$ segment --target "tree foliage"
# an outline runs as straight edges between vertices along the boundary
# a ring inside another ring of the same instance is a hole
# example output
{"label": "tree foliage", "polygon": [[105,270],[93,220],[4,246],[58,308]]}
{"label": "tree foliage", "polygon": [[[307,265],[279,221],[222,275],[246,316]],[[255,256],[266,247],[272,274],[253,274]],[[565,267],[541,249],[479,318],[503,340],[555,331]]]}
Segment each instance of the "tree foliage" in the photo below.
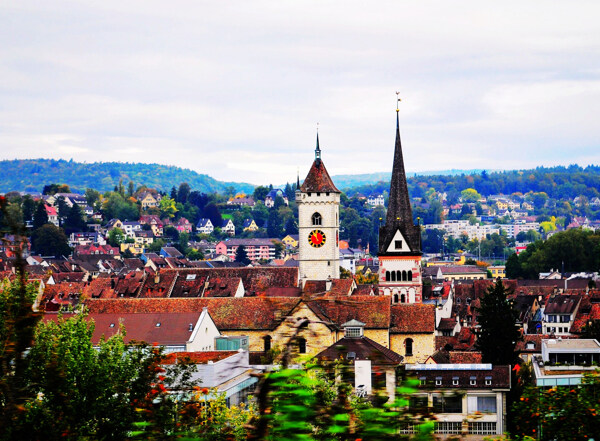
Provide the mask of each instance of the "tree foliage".
{"label": "tree foliage", "polygon": [[47,223],[34,231],[31,238],[32,248],[37,254],[44,256],[57,256],[55,257],[68,256],[71,254],[71,250],[69,246],[67,237],[63,229],[55,226],[55,225]]}
{"label": "tree foliage", "polygon": [[480,327],[476,332],[477,336],[476,346],[482,353],[482,359],[484,363],[491,363],[495,365],[507,365],[514,364],[516,357],[515,349],[517,341],[522,338],[517,325],[518,314],[507,296],[509,292],[499,277],[494,285],[490,286],[485,294],[480,300],[480,306],[475,309]]}

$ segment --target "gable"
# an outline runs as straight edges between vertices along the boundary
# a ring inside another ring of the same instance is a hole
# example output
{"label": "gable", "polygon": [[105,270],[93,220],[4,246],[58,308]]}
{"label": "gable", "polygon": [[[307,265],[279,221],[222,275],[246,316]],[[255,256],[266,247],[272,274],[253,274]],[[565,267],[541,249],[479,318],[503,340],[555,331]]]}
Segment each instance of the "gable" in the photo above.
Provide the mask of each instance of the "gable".
{"label": "gable", "polygon": [[410,252],[411,250],[405,238],[401,232],[399,228],[394,235],[387,248],[386,252]]}

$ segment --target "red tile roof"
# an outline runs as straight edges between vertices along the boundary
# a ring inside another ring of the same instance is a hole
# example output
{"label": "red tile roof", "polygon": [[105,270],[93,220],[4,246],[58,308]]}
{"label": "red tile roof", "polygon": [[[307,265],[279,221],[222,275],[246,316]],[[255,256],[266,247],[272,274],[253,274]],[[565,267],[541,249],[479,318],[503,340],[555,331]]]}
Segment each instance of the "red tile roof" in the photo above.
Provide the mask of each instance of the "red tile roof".
{"label": "red tile roof", "polygon": [[330,322],[339,327],[343,324],[353,319],[365,323],[365,328],[380,329],[388,329],[390,322],[390,301],[389,297],[379,296],[342,296],[338,297],[329,297],[322,299],[312,299],[306,301],[308,307],[316,313],[322,320]]}
{"label": "red tile roof", "polygon": [[433,333],[435,329],[435,305],[429,304],[403,304],[391,306],[391,312],[390,333]]}
{"label": "red tile roof", "polygon": [[143,298],[129,299],[125,298],[108,300],[98,299],[87,300],[87,305],[91,313],[123,314],[134,313],[178,313],[201,312],[203,307],[207,307],[210,314],[219,330],[273,330],[300,301],[296,298],[277,298],[253,297],[251,298]]}
{"label": "red tile roof", "polygon": [[301,187],[301,192],[331,192],[340,193],[340,191],[336,188],[325,167],[323,162],[320,160],[315,160],[312,165]]}
{"label": "red tile roof", "polygon": [[212,277],[208,279],[208,283],[204,292],[204,297],[233,297],[236,293],[241,283],[241,278],[228,278],[224,277],[220,278]]}
{"label": "red tile roof", "polygon": [[206,364],[211,361],[216,362],[237,354],[237,351],[207,351],[203,352],[174,352],[167,354],[162,364],[172,364],[181,363],[181,361],[188,361],[195,364]]}
{"label": "red tile roof", "polygon": [[[371,360],[374,365],[397,365],[401,362],[403,357],[391,350],[366,337],[354,338],[350,338],[344,337],[315,356],[321,361],[332,361],[339,360],[353,362],[356,360]],[[354,353],[354,357],[349,357],[349,353]]]}

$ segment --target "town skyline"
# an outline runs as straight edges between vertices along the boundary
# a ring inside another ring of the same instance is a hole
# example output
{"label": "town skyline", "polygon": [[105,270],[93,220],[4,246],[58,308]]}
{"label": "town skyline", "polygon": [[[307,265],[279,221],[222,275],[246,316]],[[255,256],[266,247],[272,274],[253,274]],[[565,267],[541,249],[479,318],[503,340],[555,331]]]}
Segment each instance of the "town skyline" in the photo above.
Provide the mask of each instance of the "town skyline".
{"label": "town skyline", "polygon": [[387,172],[392,158],[396,91],[401,91],[400,126],[407,171],[416,172],[455,169],[520,169],[538,166],[600,164],[597,142],[600,132],[593,119],[599,108],[600,82],[598,64],[600,33],[594,21],[598,7],[584,2],[560,6],[537,2],[494,7],[473,2],[405,4],[383,3],[376,11],[354,3],[335,4],[306,3],[282,6],[271,2],[231,5],[199,5],[183,3],[169,9],[158,3],[80,5],[58,2],[51,5],[2,4],[0,67],[4,81],[0,94],[4,106],[0,111],[0,159],[50,158],[92,162],[142,162],[181,166],[221,180],[259,184],[288,182],[298,171],[302,178],[309,170],[318,122],[323,159],[332,175]]}

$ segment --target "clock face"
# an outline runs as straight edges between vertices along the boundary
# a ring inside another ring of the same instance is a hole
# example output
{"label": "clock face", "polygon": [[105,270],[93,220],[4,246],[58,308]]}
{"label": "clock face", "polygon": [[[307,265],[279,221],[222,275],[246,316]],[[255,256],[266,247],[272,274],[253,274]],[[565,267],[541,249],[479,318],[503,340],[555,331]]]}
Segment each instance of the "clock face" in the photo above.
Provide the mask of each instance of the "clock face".
{"label": "clock face", "polygon": [[325,234],[320,230],[314,230],[312,231],[311,231],[308,237],[308,241],[310,245],[316,248],[321,247],[325,244],[326,238]]}

